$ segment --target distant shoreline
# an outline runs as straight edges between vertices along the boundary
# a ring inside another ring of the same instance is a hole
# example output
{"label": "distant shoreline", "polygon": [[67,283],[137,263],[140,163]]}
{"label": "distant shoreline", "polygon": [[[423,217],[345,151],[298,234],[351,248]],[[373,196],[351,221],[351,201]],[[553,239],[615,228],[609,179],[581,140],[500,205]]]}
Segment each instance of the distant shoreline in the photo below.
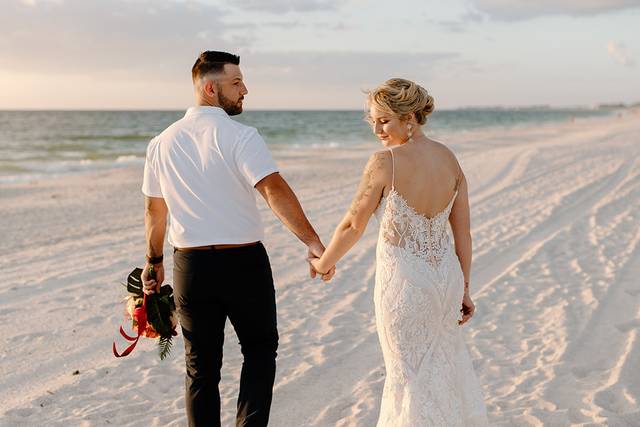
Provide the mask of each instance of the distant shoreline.
{"label": "distant shoreline", "polygon": [[[498,105],[476,106],[466,106],[451,108],[446,108],[436,109],[436,112],[478,111],[555,111],[582,110],[586,111],[628,109],[640,108],[640,101],[632,104],[610,104],[606,103],[591,106],[587,105],[566,105],[562,106],[542,105],[502,106]],[[0,112],[97,112],[182,112],[191,106],[186,106],[181,108],[142,109],[130,108],[110,108],[104,109],[84,108],[76,109],[54,108],[44,109],[38,108],[28,109],[0,108]],[[258,108],[254,109],[247,109],[243,112],[307,112],[311,113],[326,112],[359,112],[364,110],[360,108],[338,108],[314,109],[276,108],[272,109],[264,108]]]}

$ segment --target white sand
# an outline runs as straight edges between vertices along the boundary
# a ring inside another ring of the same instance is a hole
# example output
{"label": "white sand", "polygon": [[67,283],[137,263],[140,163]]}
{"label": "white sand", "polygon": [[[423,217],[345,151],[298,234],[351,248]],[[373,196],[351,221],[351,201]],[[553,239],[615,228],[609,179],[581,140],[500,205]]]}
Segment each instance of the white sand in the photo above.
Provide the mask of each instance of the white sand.
{"label": "white sand", "polygon": [[[470,184],[475,253],[471,289],[478,314],[464,328],[492,420],[496,425],[640,425],[640,282],[640,113],[629,111],[622,116],[515,130],[496,130],[459,135],[447,141],[459,155]],[[144,241],[139,167],[0,187],[0,426],[45,425],[186,426],[183,401],[183,343],[179,336],[170,359],[160,362],[153,342],[146,340],[126,359],[114,359],[110,347],[122,319],[124,289],[119,286],[133,266],[143,263]],[[360,242],[339,265],[338,277],[329,285],[306,278],[305,249],[260,202],[267,227],[267,242],[276,281],[281,341],[271,422],[272,426],[373,426],[377,418],[384,371],[374,324],[372,297],[377,224],[374,219]],[[276,155],[285,177],[290,181],[321,236],[327,240],[347,207],[367,157],[376,145],[366,147],[305,153],[281,152]],[[223,425],[232,426],[241,358],[237,340],[228,324],[222,384]],[[168,283],[172,283],[170,249],[166,247]]]}

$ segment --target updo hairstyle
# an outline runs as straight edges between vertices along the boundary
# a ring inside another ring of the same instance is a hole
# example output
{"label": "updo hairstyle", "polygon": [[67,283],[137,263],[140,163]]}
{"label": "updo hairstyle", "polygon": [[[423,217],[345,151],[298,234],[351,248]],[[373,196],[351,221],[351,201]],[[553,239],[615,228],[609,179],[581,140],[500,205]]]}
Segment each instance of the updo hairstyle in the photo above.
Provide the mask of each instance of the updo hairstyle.
{"label": "updo hairstyle", "polygon": [[393,78],[388,80],[372,91],[368,92],[368,102],[369,106],[374,106],[381,111],[391,114],[401,119],[405,119],[414,114],[418,124],[422,125],[426,123],[428,115],[434,111],[434,99],[423,87],[411,81],[400,78]]}

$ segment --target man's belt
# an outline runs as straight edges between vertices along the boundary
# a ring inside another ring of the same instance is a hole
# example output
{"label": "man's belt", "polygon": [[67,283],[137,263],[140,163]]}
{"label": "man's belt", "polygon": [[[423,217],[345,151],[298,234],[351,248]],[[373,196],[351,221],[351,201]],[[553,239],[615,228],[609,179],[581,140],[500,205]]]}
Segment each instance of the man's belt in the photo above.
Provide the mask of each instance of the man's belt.
{"label": "man's belt", "polygon": [[251,246],[259,244],[259,242],[250,242],[252,243],[236,244],[222,244],[192,247],[178,248],[174,248],[175,251],[180,252],[185,252],[185,253],[189,252],[207,250],[220,250],[236,248]]}

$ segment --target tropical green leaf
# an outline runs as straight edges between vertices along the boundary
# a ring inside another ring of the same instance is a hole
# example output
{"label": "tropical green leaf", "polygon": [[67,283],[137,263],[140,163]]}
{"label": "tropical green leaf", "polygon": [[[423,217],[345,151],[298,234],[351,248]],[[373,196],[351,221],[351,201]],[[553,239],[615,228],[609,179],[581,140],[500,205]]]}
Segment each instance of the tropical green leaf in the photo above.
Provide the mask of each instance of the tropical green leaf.
{"label": "tropical green leaf", "polygon": [[170,314],[168,307],[165,308],[157,294],[147,295],[146,303],[147,318],[156,331],[162,336],[167,336],[171,334],[171,326],[167,321],[169,320]]}
{"label": "tropical green leaf", "polygon": [[127,291],[137,296],[142,296],[143,294],[141,277],[142,269],[136,267],[129,275],[127,281]]}
{"label": "tropical green leaf", "polygon": [[169,355],[172,347],[173,342],[172,341],[172,336],[167,336],[169,337],[160,337],[159,342],[158,340],[159,347],[159,351],[160,359],[163,360]]}

